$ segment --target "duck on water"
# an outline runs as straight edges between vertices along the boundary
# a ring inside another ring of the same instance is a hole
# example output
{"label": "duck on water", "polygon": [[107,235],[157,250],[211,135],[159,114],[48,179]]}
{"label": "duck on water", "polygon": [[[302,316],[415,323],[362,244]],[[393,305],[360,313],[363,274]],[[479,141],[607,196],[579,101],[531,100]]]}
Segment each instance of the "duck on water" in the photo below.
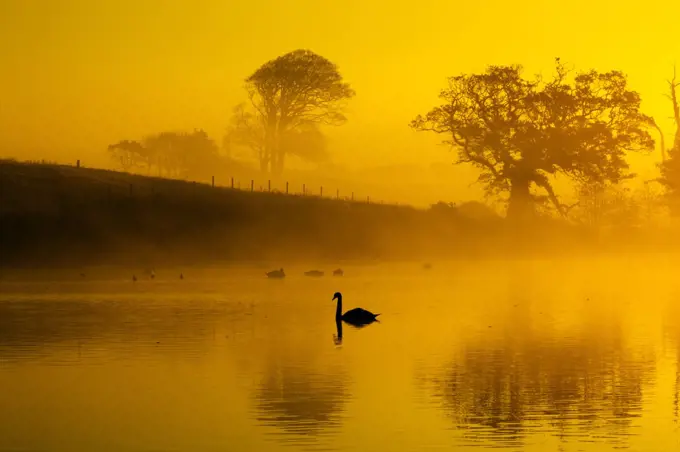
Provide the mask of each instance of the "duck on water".
{"label": "duck on water", "polygon": [[281,270],[274,270],[266,273],[267,278],[272,278],[276,279],[285,278],[285,274],[283,268],[279,269]]}
{"label": "duck on water", "polygon": [[333,300],[337,300],[336,315],[335,317],[337,322],[341,320],[349,324],[356,326],[363,326],[375,322],[380,314],[374,314],[362,308],[354,308],[342,314],[342,295],[339,291],[334,294]]}

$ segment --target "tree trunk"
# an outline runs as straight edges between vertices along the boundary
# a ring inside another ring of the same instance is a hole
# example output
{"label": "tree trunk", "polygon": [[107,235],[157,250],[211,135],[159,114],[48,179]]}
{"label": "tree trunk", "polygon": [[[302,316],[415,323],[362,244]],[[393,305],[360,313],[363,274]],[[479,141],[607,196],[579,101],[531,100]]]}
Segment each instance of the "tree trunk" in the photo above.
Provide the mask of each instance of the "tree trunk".
{"label": "tree trunk", "polygon": [[276,167],[274,171],[274,175],[280,176],[283,172],[285,160],[285,150],[279,147],[276,151],[277,151]]}
{"label": "tree trunk", "polygon": [[276,168],[276,153],[278,138],[276,131],[276,117],[274,117],[269,119],[265,133],[265,146],[264,150],[265,158],[268,164],[269,168],[269,172],[273,173]]}
{"label": "tree trunk", "polygon": [[508,207],[506,217],[514,221],[521,221],[529,219],[533,216],[534,211],[533,200],[529,191],[530,185],[530,181],[522,178],[511,179],[511,187]]}
{"label": "tree trunk", "polygon": [[259,158],[260,169],[263,174],[267,174],[269,167],[269,160],[266,156],[266,154],[262,153]]}

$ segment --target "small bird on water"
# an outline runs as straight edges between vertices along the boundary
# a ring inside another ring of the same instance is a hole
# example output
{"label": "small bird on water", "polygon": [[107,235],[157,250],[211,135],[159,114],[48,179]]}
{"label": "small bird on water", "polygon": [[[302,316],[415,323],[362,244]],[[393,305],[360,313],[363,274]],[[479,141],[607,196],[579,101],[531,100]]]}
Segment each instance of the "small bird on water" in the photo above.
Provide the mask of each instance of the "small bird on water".
{"label": "small bird on water", "polygon": [[286,276],[282,267],[280,270],[274,270],[266,273],[267,277],[270,278],[278,279],[283,278]]}

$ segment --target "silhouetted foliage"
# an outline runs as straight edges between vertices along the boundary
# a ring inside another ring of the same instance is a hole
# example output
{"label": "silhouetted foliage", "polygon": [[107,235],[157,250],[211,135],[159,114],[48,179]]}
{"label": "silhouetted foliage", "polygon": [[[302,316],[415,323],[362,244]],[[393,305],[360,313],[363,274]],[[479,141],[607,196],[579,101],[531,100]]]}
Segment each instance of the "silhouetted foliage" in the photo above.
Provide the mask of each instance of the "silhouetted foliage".
{"label": "silhouetted foliage", "polygon": [[308,50],[296,50],[265,63],[246,79],[246,87],[251,104],[255,111],[248,119],[248,127],[254,127],[258,131],[245,133],[248,143],[252,142],[253,135],[263,135],[264,144],[260,160],[262,168],[267,168],[274,174],[282,174],[285,162],[285,154],[291,150],[284,144],[292,131],[314,130],[312,126],[323,124],[328,125],[338,125],[347,121],[342,112],[344,102],[354,96],[354,91],[343,80],[336,65],[328,60]]}
{"label": "silhouetted foliage", "polygon": [[673,79],[669,81],[670,94],[669,97],[672,103],[675,123],[676,123],[676,130],[674,138],[673,146],[668,152],[668,157],[661,165],[661,175],[660,182],[666,186],[668,193],[669,206],[673,215],[680,216],[680,105],[677,95],[677,89],[680,85],[680,82],[676,82],[676,74],[674,70]]}
{"label": "silhouetted foliage", "polygon": [[129,171],[138,166],[139,166],[145,153],[143,146],[138,141],[124,140],[108,146],[108,150],[115,161],[120,164],[121,168],[125,171]]}
{"label": "silhouetted foliage", "polygon": [[109,151],[115,159],[119,161],[123,170],[128,171],[137,167],[146,168],[148,175],[155,169],[159,176],[179,177],[187,178],[191,175],[198,177],[214,174],[214,169],[221,161],[216,143],[202,130],[196,130],[192,133],[174,132],[164,132],[146,137],[141,143],[136,141],[125,140],[108,147]]}
{"label": "silhouetted foliage", "polygon": [[[264,118],[257,113],[249,110],[244,103],[235,106],[225,137],[225,142],[234,145],[248,148],[257,159],[261,171],[265,173],[269,171],[271,160],[270,153],[266,145],[266,126],[264,122]],[[283,155],[295,155],[309,162],[316,163],[322,163],[328,161],[328,154],[326,137],[319,129],[316,124],[311,123],[286,131],[280,138],[279,148]]]}
{"label": "silhouetted foliage", "polygon": [[582,183],[577,188],[578,204],[572,213],[572,217],[592,228],[609,227],[630,227],[639,226],[641,221],[641,204],[632,195],[630,189],[614,184],[602,182]]}
{"label": "silhouetted foliage", "polygon": [[531,191],[532,186],[542,189],[561,215],[566,215],[566,209],[554,192],[550,177],[559,173],[584,182],[616,182],[630,176],[627,172],[628,166],[624,158],[626,151],[652,150],[654,143],[646,128],[652,119],[639,112],[640,96],[627,88],[626,76],[618,71],[599,73],[594,70],[578,74],[569,82],[569,72],[557,58],[556,72],[552,80],[544,83],[540,78],[529,80],[522,77],[522,66],[490,66],[485,73],[455,76],[449,79],[449,86],[439,94],[444,103],[412,121],[411,126],[420,131],[431,131],[449,136],[443,142],[458,150],[458,163],[470,163],[482,171],[478,180],[484,184],[489,195],[509,192],[508,217],[526,217],[532,213],[537,198]]}

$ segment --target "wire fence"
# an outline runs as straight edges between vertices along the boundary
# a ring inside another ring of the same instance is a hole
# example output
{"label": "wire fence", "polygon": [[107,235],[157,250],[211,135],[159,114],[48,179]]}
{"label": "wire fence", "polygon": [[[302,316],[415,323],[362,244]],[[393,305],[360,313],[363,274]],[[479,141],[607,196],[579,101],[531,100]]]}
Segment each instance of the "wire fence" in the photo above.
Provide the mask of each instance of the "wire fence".
{"label": "wire fence", "polygon": [[[244,192],[251,192],[281,194],[292,196],[298,196],[313,197],[361,203],[398,206],[405,206],[408,204],[396,202],[386,202],[366,194],[349,190],[345,191],[338,188],[325,186],[321,184],[293,183],[287,181],[272,179],[245,179],[234,176],[229,176],[222,179],[212,175],[210,181],[199,181],[161,176],[157,177],[136,173],[112,171],[116,173],[137,177],[149,177],[152,186],[151,190],[155,191],[152,180],[160,178],[164,181],[182,182],[197,185],[210,186],[214,188],[238,190]],[[75,164],[67,164],[44,160],[27,160],[19,163],[43,165],[55,165],[76,168],[86,168],[81,165],[81,160],[76,160]],[[130,182],[129,187],[129,196],[134,196],[139,193],[135,183]],[[102,168],[90,167],[88,169],[109,171]]]}

